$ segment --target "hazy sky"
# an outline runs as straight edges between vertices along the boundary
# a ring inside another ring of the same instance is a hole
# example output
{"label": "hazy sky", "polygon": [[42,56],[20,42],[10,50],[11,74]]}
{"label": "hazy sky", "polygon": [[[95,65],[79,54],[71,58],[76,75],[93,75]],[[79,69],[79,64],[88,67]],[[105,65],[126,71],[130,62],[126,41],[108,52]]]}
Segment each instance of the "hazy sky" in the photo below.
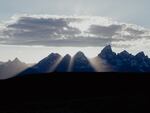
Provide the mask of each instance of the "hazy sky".
{"label": "hazy sky", "polygon": [[[150,16],[149,9],[150,0],[0,0],[0,53],[1,51],[0,61],[4,61],[18,57],[22,60],[26,62],[34,62],[39,60],[52,52],[58,52],[64,55],[64,54],[68,53],[73,54],[79,50],[81,50],[89,56],[96,56],[100,52],[100,48],[109,43],[115,45],[113,50],[121,50],[126,49],[134,53],[143,50],[146,54],[150,55],[150,50],[149,52],[150,44]],[[46,16],[43,15],[55,15],[59,16],[58,18]],[[99,18],[92,19],[89,17],[99,16]],[[85,19],[81,18],[81,16],[90,16]],[[19,16],[23,14],[27,14],[29,15]],[[68,48],[71,44],[73,48]],[[69,16],[75,16],[79,18],[71,17]],[[85,46],[81,48],[77,46]],[[114,20],[109,20],[110,17]],[[47,47],[41,47],[41,45],[45,46]],[[30,47],[34,45],[35,47]],[[63,48],[67,46],[67,48]],[[10,17],[15,16],[12,18]],[[130,25],[135,24],[137,25]]]}
{"label": "hazy sky", "polygon": [[147,27],[150,27],[150,21],[149,7],[150,1],[148,0],[0,0],[0,19],[7,19],[13,15],[16,14],[24,13],[33,14],[37,14],[64,15],[87,15],[102,16],[111,17],[119,20],[120,21],[133,23]]}

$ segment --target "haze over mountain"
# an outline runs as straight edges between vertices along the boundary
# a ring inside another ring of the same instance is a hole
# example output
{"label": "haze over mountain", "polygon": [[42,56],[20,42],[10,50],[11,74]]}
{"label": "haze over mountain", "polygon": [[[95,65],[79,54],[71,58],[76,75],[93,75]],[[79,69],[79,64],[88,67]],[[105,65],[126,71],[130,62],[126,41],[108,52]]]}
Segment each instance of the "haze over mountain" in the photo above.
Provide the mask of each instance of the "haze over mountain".
{"label": "haze over mountain", "polygon": [[22,62],[17,58],[16,58],[12,61],[10,60],[7,62],[0,64],[0,79],[7,79],[13,77],[17,74],[21,72],[27,68],[28,68],[28,65]]}

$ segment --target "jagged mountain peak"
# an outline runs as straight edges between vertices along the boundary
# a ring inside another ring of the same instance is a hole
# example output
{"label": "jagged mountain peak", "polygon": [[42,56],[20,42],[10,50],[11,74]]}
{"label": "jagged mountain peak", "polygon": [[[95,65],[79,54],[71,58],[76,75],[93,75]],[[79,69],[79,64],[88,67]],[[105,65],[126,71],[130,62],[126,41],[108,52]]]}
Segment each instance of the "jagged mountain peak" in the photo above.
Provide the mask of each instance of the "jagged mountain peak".
{"label": "jagged mountain peak", "polygon": [[17,62],[15,63],[22,62],[17,58],[16,58],[11,62]]}
{"label": "jagged mountain peak", "polygon": [[61,57],[61,55],[57,53],[52,53],[47,57]]}
{"label": "jagged mountain peak", "polygon": [[60,62],[56,67],[54,71],[55,72],[68,72],[69,70],[69,65],[71,60],[71,56],[68,54],[64,56]]}
{"label": "jagged mountain peak", "polygon": [[124,54],[130,54],[125,50],[120,53]]}
{"label": "jagged mountain peak", "polygon": [[67,54],[62,58],[61,62],[63,62],[67,60],[69,60],[70,62],[71,56],[68,54]]}
{"label": "jagged mountain peak", "polygon": [[74,59],[80,59],[80,61],[85,62],[88,60],[88,59],[83,52],[80,51],[78,52],[74,55]]}
{"label": "jagged mountain peak", "polygon": [[111,54],[115,52],[112,51],[112,49],[111,45],[108,45],[102,49],[101,54],[102,56],[107,54]]}
{"label": "jagged mountain peak", "polygon": [[106,45],[108,46],[104,47],[104,50],[103,48],[101,52],[98,56],[104,59],[106,58],[113,59],[114,57],[115,55],[116,57],[116,53],[112,51],[112,49],[111,45]]}
{"label": "jagged mountain peak", "polygon": [[112,49],[111,45],[107,45],[107,47],[106,45],[102,51],[111,51],[112,53]]}
{"label": "jagged mountain peak", "polygon": [[117,54],[118,56],[129,57],[127,56],[132,56],[132,54],[131,54],[125,50]]}
{"label": "jagged mountain peak", "polygon": [[85,56],[83,52],[81,51],[80,51],[76,53],[75,56]]}
{"label": "jagged mountain peak", "polygon": [[5,63],[10,64],[12,64],[23,63],[20,59],[19,61],[19,58],[16,57],[14,60],[9,60]]}
{"label": "jagged mountain peak", "polygon": [[52,53],[50,54],[39,62],[38,64],[44,64],[42,63],[46,64],[44,63],[54,62],[52,61],[58,59],[62,56],[60,54],[56,53]]}
{"label": "jagged mountain peak", "polygon": [[83,52],[79,51],[80,52],[77,52],[75,56],[73,58],[73,63],[71,71],[74,72],[95,72],[95,71],[90,62],[89,63],[89,59],[85,56]]}
{"label": "jagged mountain peak", "polygon": [[72,57],[68,54],[67,53],[64,57],[64,58],[68,57],[66,58],[70,58]]}
{"label": "jagged mountain peak", "polygon": [[108,47],[105,47],[102,51],[99,56],[100,57],[104,59],[110,64],[113,66],[114,70],[118,72],[118,71],[121,72],[149,72],[150,70],[150,58],[149,60],[148,56],[146,56],[144,52],[140,52],[136,55],[133,55],[129,53],[125,50],[117,54],[111,51],[111,50],[110,46],[106,46]]}
{"label": "jagged mountain peak", "polygon": [[143,51],[138,53],[134,56],[139,57],[145,57],[146,56],[144,52]]}

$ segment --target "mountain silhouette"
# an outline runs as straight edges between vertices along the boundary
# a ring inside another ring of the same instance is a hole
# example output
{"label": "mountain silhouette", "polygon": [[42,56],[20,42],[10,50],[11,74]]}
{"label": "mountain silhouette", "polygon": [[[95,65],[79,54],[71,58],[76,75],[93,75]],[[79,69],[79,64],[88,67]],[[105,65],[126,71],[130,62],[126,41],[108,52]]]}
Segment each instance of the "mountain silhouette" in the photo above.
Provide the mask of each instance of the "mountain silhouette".
{"label": "mountain silhouette", "polygon": [[69,65],[71,61],[71,56],[68,54],[65,56],[64,57],[61,61],[56,67],[54,71],[55,72],[68,72],[69,70]]}
{"label": "mountain silhouette", "polygon": [[29,68],[20,73],[19,75],[38,74],[42,73],[57,72],[70,72],[68,71],[73,72],[95,72],[94,68],[93,68],[88,59],[84,54],[85,53],[79,52],[72,58],[69,54],[68,54],[61,59],[61,56],[59,54],[55,54],[53,53],[48,56],[32,67]]}
{"label": "mountain silhouette", "polygon": [[73,60],[71,70],[73,72],[95,72],[94,68],[93,68],[88,59],[84,54],[85,53],[83,53],[79,51],[74,57]]}
{"label": "mountain silhouette", "polygon": [[136,55],[135,56],[131,54],[126,51],[125,50],[117,54],[116,53],[112,51],[112,49],[110,45],[106,46],[98,56],[103,59],[104,59],[111,65],[112,65],[114,71],[119,72],[150,72],[150,59],[143,53],[145,52],[140,52]]}
{"label": "mountain silhouette", "polygon": [[[33,66],[26,69],[24,68],[26,67],[24,63],[23,65],[17,58],[13,61],[9,61],[6,63],[1,63],[0,68],[0,74],[3,79],[2,74],[5,75],[6,73],[6,77],[3,78],[8,78],[8,75],[14,76],[15,73],[20,72],[17,76],[27,75],[34,74],[38,74],[56,72],[150,72],[150,58],[143,53],[145,52],[140,52],[135,55],[133,55],[129,53],[125,50],[119,53],[115,53],[112,49],[111,45],[106,45],[108,46],[104,47],[98,56],[93,59],[89,59],[85,56],[83,52],[80,51],[78,52],[72,57],[68,54],[62,58],[58,53],[51,53],[50,55],[43,59],[38,63]],[[10,71],[6,71],[9,67]],[[17,67],[19,68],[14,68]],[[17,71],[12,71],[15,70]]]}
{"label": "mountain silhouette", "polygon": [[105,59],[109,62],[107,63],[114,64],[115,64],[114,59],[116,59],[116,53],[112,51],[112,49],[110,45],[109,45],[105,47],[98,56],[103,59]]}
{"label": "mountain silhouette", "polygon": [[59,54],[55,53],[51,53],[50,55],[45,58],[35,65],[34,66],[27,69],[20,73],[19,75],[24,75],[33,74],[48,73],[52,71],[55,65],[59,60],[61,57]]}
{"label": "mountain silhouette", "polygon": [[26,69],[27,67],[28,69],[28,65],[22,62],[17,58],[16,57],[13,61],[9,60],[10,61],[1,64],[0,67],[0,79],[7,79],[13,77],[17,74]]}

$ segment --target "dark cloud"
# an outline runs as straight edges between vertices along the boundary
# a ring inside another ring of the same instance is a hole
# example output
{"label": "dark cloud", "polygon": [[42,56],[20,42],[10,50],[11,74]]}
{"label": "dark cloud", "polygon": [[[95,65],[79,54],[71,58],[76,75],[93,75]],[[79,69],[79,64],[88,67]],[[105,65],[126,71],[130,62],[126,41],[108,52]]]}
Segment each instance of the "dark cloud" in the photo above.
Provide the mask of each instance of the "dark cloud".
{"label": "dark cloud", "polygon": [[94,34],[98,36],[102,36],[105,37],[110,38],[115,35],[119,33],[117,32],[119,32],[122,30],[122,26],[120,25],[115,25],[105,26],[95,25],[91,25],[89,29],[89,33]]}
{"label": "dark cloud", "polygon": [[74,28],[67,25],[73,20],[69,20],[71,21],[61,18],[57,19],[53,18],[41,18],[25,17],[21,17],[17,22],[7,26],[9,32],[13,32],[13,37],[18,38],[24,38],[28,39],[37,38],[35,39],[55,38],[53,39],[61,38],[61,36],[66,36],[70,35],[75,36],[73,35],[78,34],[81,32],[76,28]]}
{"label": "dark cloud", "polygon": [[139,30],[131,28],[128,28],[124,30],[127,31],[129,33],[130,33],[131,36],[138,36],[143,34],[147,31],[141,30]]}
{"label": "dark cloud", "polygon": [[[73,17],[52,17],[54,16],[48,17],[40,16],[36,15],[38,16],[22,16],[16,17],[14,21],[8,23],[1,27],[0,28],[0,44],[15,45],[33,45],[54,46],[104,46],[113,42],[117,42],[125,40],[125,41],[138,39],[148,37],[150,37],[149,35],[144,36],[144,34],[149,32],[149,30],[143,30],[140,29],[136,26],[131,26],[127,24],[116,23],[112,21],[108,22],[112,24],[108,25],[106,25],[96,24],[93,20],[93,23],[90,23],[88,28],[86,30],[82,31],[82,27],[84,27],[84,21],[87,21],[91,19],[89,18]],[[71,25],[72,23],[77,25]],[[108,21],[107,18],[106,21]]]}

